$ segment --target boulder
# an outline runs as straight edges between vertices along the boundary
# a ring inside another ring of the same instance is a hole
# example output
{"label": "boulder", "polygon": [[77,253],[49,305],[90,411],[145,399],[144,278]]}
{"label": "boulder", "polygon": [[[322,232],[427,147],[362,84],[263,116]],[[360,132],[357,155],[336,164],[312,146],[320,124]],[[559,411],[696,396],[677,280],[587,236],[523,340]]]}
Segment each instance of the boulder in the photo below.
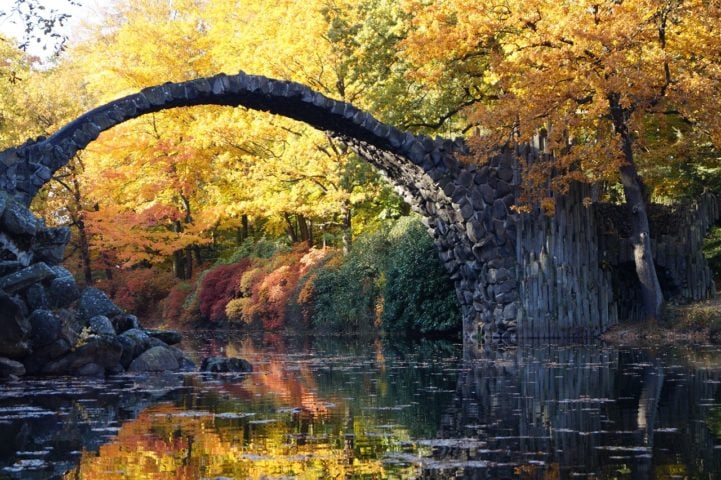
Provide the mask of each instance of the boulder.
{"label": "boulder", "polygon": [[93,363],[105,368],[113,367],[119,363],[123,352],[123,347],[116,337],[106,336],[92,336],[85,343],[74,350],[61,357],[46,364],[42,369],[42,373],[49,374],[71,374],[75,373],[84,366]]}
{"label": "boulder", "polygon": [[73,276],[68,277],[58,277],[52,280],[48,289],[48,303],[54,308],[66,308],[80,297],[80,291]]}
{"label": "boulder", "polygon": [[246,360],[240,358],[212,357],[207,357],[202,362],[200,370],[201,372],[222,373],[228,372],[247,373],[252,372],[252,365]]}
{"label": "boulder", "polygon": [[14,201],[8,200],[4,210],[0,219],[4,231],[20,235],[28,235],[32,236],[36,234],[38,228],[42,223],[31,213],[29,209]]}
{"label": "boulder", "polygon": [[108,317],[103,315],[98,315],[93,317],[87,322],[91,332],[100,335],[115,335],[116,333],[112,323]]}
{"label": "boulder", "polygon": [[25,342],[31,330],[31,323],[25,318],[23,304],[15,297],[11,297],[0,289],[0,356],[7,356],[13,358],[18,358],[30,352],[29,345]]}
{"label": "boulder", "polygon": [[140,325],[138,319],[135,315],[125,314],[120,314],[122,315],[117,315],[111,318],[111,321],[117,334],[120,334],[128,330],[133,329],[139,329]]}
{"label": "boulder", "polygon": [[123,349],[121,358],[119,361],[126,369],[134,359],[151,347],[151,337],[144,331],[140,329],[134,328],[124,332],[116,338],[121,342]]}
{"label": "boulder", "polygon": [[61,319],[50,310],[40,309],[33,311],[29,319],[32,329],[30,339],[33,346],[36,349],[50,344],[60,337],[62,329],[62,324]]}
{"label": "boulder", "polygon": [[45,228],[38,230],[36,234],[33,238],[33,243],[31,249],[36,260],[42,261],[52,265],[57,265],[63,261],[65,248],[70,238],[70,230],[66,227],[61,227],[57,228]]}
{"label": "boulder", "polygon": [[102,315],[110,318],[123,313],[121,309],[113,303],[105,293],[98,289],[90,287],[83,290],[78,305],[78,315],[81,321],[86,322],[95,316]]}
{"label": "boulder", "polygon": [[23,376],[26,372],[24,365],[21,363],[4,357],[0,357],[0,379],[9,377],[14,376]]}
{"label": "boulder", "polygon": [[24,365],[28,374],[39,374],[47,363],[71,351],[71,344],[64,338],[59,338],[50,344],[43,347],[34,349],[30,355],[21,360]]}
{"label": "boulder", "polygon": [[177,371],[180,367],[175,354],[171,349],[166,346],[156,346],[147,350],[130,363],[128,371],[133,372],[148,372],[171,371]]}
{"label": "boulder", "polygon": [[0,288],[9,293],[14,293],[27,287],[35,283],[41,282],[49,278],[55,278],[55,273],[43,262],[38,262],[11,274],[0,277]]}
{"label": "boulder", "polygon": [[89,377],[94,377],[101,378],[105,376],[105,368],[97,363],[88,363],[78,368],[71,373],[78,376]]}
{"label": "boulder", "polygon": [[45,288],[39,282],[28,287],[24,292],[25,300],[30,310],[47,309],[49,308],[49,303]]}
{"label": "boulder", "polygon": [[180,332],[169,330],[148,330],[147,332],[149,336],[160,340],[168,345],[174,345],[180,343],[182,339],[182,335]]}

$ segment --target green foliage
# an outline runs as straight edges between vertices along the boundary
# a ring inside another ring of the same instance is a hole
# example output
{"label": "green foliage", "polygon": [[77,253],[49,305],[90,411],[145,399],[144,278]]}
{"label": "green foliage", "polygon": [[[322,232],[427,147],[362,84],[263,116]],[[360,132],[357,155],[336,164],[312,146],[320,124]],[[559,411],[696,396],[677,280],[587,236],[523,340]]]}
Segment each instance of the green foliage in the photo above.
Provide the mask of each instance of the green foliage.
{"label": "green foliage", "polygon": [[453,288],[442,265],[438,259],[435,248],[423,224],[415,218],[405,217],[398,221],[389,233],[390,246],[385,274],[385,281],[383,290],[384,306],[382,317],[383,326],[389,333],[402,331],[407,334],[425,334],[457,330],[461,322],[460,313]]}
{"label": "green foliage", "polygon": [[229,264],[236,263],[246,258],[258,258],[267,259],[272,257],[277,254],[290,252],[290,248],[287,243],[279,239],[273,240],[264,237],[258,240],[250,238],[245,240],[241,245],[236,248],[226,257],[221,257],[216,264]]}
{"label": "green foliage", "polygon": [[721,227],[713,227],[707,235],[704,244],[703,250],[706,258],[712,271],[714,276],[717,280],[721,278]]}
{"label": "green foliage", "polygon": [[382,265],[388,245],[381,234],[373,234],[360,237],[356,242],[353,249],[343,260],[339,253],[337,258],[330,260],[318,273],[313,285],[313,298],[314,314],[312,318],[312,325],[318,331],[331,331],[337,333],[364,332],[371,330],[376,326],[376,306],[381,293],[379,282],[382,271]]}
{"label": "green foliage", "polygon": [[372,234],[360,236],[349,255],[340,264],[340,258],[330,261],[318,273],[313,285],[314,314],[312,321],[316,329],[340,332],[369,330],[375,327],[382,326],[386,332],[413,335],[437,333],[458,330],[461,321],[453,287],[437,257],[432,241],[421,222],[416,217],[403,217],[394,224],[387,225]]}

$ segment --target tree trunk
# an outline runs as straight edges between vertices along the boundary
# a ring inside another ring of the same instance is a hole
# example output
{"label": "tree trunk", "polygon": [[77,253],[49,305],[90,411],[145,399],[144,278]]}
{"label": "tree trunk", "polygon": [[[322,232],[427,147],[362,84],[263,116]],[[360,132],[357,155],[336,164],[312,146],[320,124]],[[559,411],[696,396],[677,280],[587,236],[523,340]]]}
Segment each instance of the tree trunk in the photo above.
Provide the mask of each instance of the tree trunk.
{"label": "tree trunk", "polygon": [[78,232],[78,238],[80,251],[81,263],[85,284],[89,286],[93,283],[89,242],[84,222],[81,215],[75,222]]}
{"label": "tree trunk", "polygon": [[[181,280],[185,279],[186,268],[185,267],[185,256],[183,250],[178,250],[173,253],[173,272],[176,278]],[[173,230],[177,233],[182,232],[182,227],[180,221],[176,220],[173,224]]]}
{"label": "tree trunk", "polygon": [[299,231],[299,240],[302,242],[307,242],[309,247],[312,245],[312,235],[310,231],[310,227],[309,222],[302,214],[297,216]]}
{"label": "tree trunk", "polygon": [[193,250],[192,246],[187,246],[185,249],[184,279],[188,280],[192,278],[193,270]]}
{"label": "tree trunk", "polygon": [[350,205],[346,204],[343,208],[342,219],[342,230],[343,254],[346,255],[349,253],[352,247],[352,213]]}
{"label": "tree trunk", "polygon": [[241,234],[242,236],[242,240],[245,241],[249,236],[249,220],[247,215],[242,215],[241,220],[242,226],[242,230]]}
{"label": "tree trunk", "polygon": [[90,249],[88,236],[83,217],[82,197],[79,180],[74,168],[71,170],[72,174],[73,195],[75,215],[74,214],[73,222],[78,230],[78,236],[81,264],[84,280],[86,285],[92,285],[93,281],[91,264]]}
{"label": "tree trunk", "polygon": [[645,315],[649,320],[658,320],[661,316],[664,300],[654,263],[645,194],[642,181],[639,176],[634,162],[632,136],[628,129],[628,122],[629,112],[621,107],[619,95],[612,94],[608,97],[615,129],[620,137],[625,163],[620,169],[620,177],[631,219],[632,231],[631,241],[634,248],[634,259],[637,273],[641,286],[642,298]]}
{"label": "tree trunk", "polygon": [[289,214],[285,212],[284,216],[287,226],[287,231],[289,236],[292,243],[297,243],[298,241],[298,234],[291,218]]}

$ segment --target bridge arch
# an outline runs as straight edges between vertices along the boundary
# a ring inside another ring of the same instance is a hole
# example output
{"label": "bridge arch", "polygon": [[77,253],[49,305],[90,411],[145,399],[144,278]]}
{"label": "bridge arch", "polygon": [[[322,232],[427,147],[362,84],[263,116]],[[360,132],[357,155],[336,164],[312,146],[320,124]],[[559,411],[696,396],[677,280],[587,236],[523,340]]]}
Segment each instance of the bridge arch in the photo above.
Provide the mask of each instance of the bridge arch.
{"label": "bridge arch", "polygon": [[[464,318],[464,332],[468,337],[478,333],[478,322],[484,317],[487,325],[494,316],[511,320],[517,309],[507,309],[505,304],[516,303],[515,281],[511,273],[514,232],[506,210],[513,202],[511,157],[501,155],[484,167],[463,164],[456,155],[468,152],[463,142],[412,134],[382,123],[367,113],[348,103],[331,99],[301,84],[242,73],[234,75],[220,74],[212,77],[155,86],[97,107],[69,123],[52,135],[0,152],[0,188],[20,203],[27,205],[54,173],[106,130],[131,119],[166,109],[204,105],[240,107],[272,113],[303,122],[340,140],[373,166],[391,183],[413,210],[420,214],[433,238],[441,259],[454,282]],[[487,276],[496,287],[488,289]]]}

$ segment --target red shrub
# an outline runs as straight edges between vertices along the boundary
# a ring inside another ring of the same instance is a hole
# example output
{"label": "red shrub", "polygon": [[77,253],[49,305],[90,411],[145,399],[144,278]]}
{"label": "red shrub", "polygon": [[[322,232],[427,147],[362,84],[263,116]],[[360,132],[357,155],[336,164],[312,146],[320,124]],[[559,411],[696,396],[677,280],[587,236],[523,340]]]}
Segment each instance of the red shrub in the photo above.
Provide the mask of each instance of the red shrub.
{"label": "red shrub", "polygon": [[233,264],[219,266],[208,272],[203,279],[200,289],[199,298],[201,314],[211,322],[216,323],[226,320],[225,309],[226,304],[238,295],[240,279],[242,275],[251,265],[250,260],[244,259],[237,263]]}
{"label": "red shrub", "polygon": [[182,319],[185,315],[185,310],[184,306],[186,301],[192,290],[188,283],[181,283],[172,288],[166,298],[162,300],[162,313],[163,323],[166,325],[178,325],[182,323]]}
{"label": "red shrub", "polygon": [[313,249],[309,251],[302,249],[297,249],[285,255],[274,258],[261,274],[255,276],[251,289],[249,301],[243,305],[244,314],[250,319],[259,319],[266,330],[276,330],[286,325],[288,314],[288,307],[292,297],[297,291],[300,278],[321,262],[326,255],[325,251]]}
{"label": "red shrub", "polygon": [[108,293],[114,302],[122,308],[136,315],[145,323],[156,324],[160,321],[159,302],[166,297],[176,281],[171,273],[155,268],[137,268],[135,269],[114,271],[113,279],[98,281],[95,285]]}

